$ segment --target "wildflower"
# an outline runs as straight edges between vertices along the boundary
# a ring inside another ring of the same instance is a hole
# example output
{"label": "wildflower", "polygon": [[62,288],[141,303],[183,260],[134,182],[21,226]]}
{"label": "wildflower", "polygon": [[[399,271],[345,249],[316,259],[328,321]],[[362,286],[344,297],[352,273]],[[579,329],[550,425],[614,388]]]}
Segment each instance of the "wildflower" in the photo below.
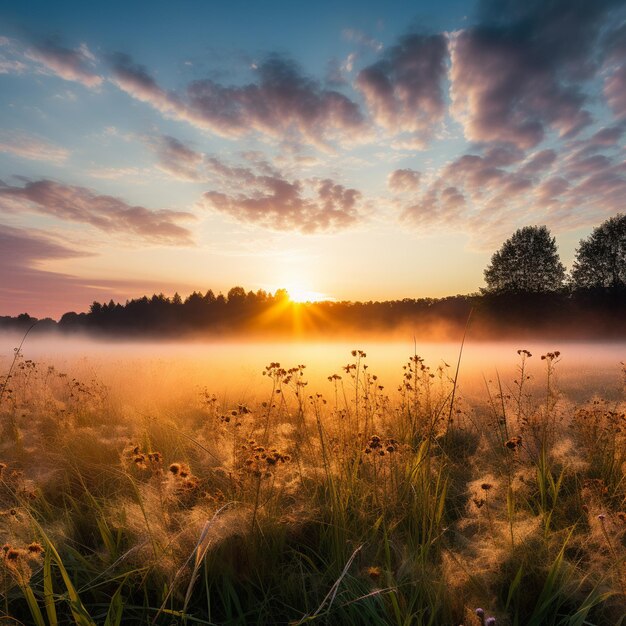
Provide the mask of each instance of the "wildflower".
{"label": "wildflower", "polygon": [[484,617],[485,612],[484,611],[482,608],[476,608],[475,611],[476,615],[482,620]]}
{"label": "wildflower", "polygon": [[606,518],[606,515],[604,514],[599,514],[597,517],[600,522],[604,522]]}
{"label": "wildflower", "polygon": [[489,617],[485,622],[485,626],[495,626],[496,624],[496,618],[494,617]]}
{"label": "wildflower", "polygon": [[488,490],[492,489],[493,485],[489,483],[482,483],[481,485],[481,489],[485,491],[490,491]]}
{"label": "wildflower", "polygon": [[169,468],[169,471],[174,475],[178,475],[181,469],[181,467],[179,463],[172,463]]}
{"label": "wildflower", "polygon": [[27,552],[31,555],[37,556],[43,553],[44,549],[42,545],[37,542],[31,542],[27,547]]}
{"label": "wildflower", "polygon": [[12,548],[10,548],[5,554],[5,558],[9,563],[14,564],[18,561],[21,554],[19,550]]}
{"label": "wildflower", "polygon": [[504,445],[510,450],[514,450],[522,444],[522,437],[520,436],[515,436],[506,441]]}
{"label": "wildflower", "polygon": [[380,577],[382,572],[380,567],[374,566],[370,566],[366,569],[365,574],[366,572],[367,576],[373,580],[378,580]]}

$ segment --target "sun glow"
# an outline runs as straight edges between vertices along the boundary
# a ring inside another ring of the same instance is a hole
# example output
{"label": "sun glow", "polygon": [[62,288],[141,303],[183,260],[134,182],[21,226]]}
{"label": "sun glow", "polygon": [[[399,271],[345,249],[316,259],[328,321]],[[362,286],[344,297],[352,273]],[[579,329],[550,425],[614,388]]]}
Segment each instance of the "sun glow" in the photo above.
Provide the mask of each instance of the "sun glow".
{"label": "sun glow", "polygon": [[289,295],[289,300],[295,303],[318,302],[331,299],[326,294],[301,287],[299,286],[291,285],[285,288]]}

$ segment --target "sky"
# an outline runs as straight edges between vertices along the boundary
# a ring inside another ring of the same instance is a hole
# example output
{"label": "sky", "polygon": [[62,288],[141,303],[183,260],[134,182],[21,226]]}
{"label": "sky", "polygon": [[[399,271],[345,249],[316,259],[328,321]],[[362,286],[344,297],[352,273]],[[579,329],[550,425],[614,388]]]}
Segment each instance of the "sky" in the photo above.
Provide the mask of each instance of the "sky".
{"label": "sky", "polygon": [[626,1],[618,0],[353,1],[242,1],[58,2],[24,0],[0,5],[0,315],[58,316],[67,311],[85,311],[93,301],[121,300],[156,293],[226,292],[236,284],[252,291],[285,288],[299,294],[338,300],[377,300],[445,296],[479,291],[490,257],[518,227],[546,224],[557,240],[563,262],[570,267],[579,242],[604,220],[626,209]]}

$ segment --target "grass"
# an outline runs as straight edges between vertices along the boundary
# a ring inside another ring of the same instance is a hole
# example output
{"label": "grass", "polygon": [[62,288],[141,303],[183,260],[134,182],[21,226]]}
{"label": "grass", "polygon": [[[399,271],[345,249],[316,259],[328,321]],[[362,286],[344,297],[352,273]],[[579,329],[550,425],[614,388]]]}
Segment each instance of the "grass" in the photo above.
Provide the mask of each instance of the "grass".
{"label": "grass", "polygon": [[[212,393],[192,394],[176,407],[163,406],[150,415],[132,414],[101,383],[78,380],[21,356],[20,351],[0,387],[1,446],[0,525],[4,544],[0,569],[2,618],[42,626],[60,624],[396,624],[462,624],[573,625],[626,623],[626,422],[623,403],[593,399],[576,407],[558,393],[558,350],[536,358],[520,349],[516,381],[486,383],[484,405],[467,406],[447,365],[432,369],[415,353],[404,366],[399,386],[391,395],[369,368],[365,352],[356,349],[342,372],[331,375],[323,393],[308,387],[304,364],[288,368],[272,362],[259,377],[256,403],[225,405]],[[530,393],[529,361],[540,360],[545,372],[540,392]]]}

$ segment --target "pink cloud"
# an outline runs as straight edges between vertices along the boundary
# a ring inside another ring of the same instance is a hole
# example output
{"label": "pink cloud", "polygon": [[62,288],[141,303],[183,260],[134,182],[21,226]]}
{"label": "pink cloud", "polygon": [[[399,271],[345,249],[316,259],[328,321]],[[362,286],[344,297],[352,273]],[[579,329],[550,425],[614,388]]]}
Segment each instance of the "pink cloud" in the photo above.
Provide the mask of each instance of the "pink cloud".
{"label": "pink cloud", "polygon": [[447,47],[446,38],[442,35],[434,35],[426,36],[414,34],[401,39],[398,44],[387,51],[381,60],[365,68],[359,73],[355,84],[365,98],[369,110],[376,124],[393,134],[406,134],[404,142],[423,147],[432,137],[435,128],[442,121],[445,110],[442,83],[446,73]]}
{"label": "pink cloud", "polygon": [[80,312],[87,311],[92,300],[107,301],[111,299],[121,301],[153,292],[184,290],[191,291],[198,286],[128,279],[79,278],[70,274],[51,271],[48,265],[56,261],[91,256],[90,252],[79,250],[54,240],[48,234],[15,228],[0,224],[0,315],[16,315],[26,312],[38,317],[47,316],[58,318],[64,313],[72,310]]}
{"label": "pink cloud", "polygon": [[25,53],[26,57],[41,64],[56,75],[65,80],[78,82],[89,88],[98,87],[103,81],[102,77],[92,71],[91,66],[96,62],[93,54],[85,44],[81,44],[77,49],[66,48],[51,42],[47,42],[29,47]]}
{"label": "pink cloud", "polygon": [[204,155],[194,150],[176,138],[169,136],[159,136],[155,137],[146,138],[146,143],[153,149],[157,156],[158,160],[158,167],[162,170],[178,180],[195,182],[201,180],[206,179],[206,174],[202,172],[202,167],[204,160]]}
{"label": "pink cloud", "polygon": [[257,82],[241,86],[226,86],[209,79],[194,81],[187,87],[185,99],[161,88],[144,67],[136,65],[127,55],[116,55],[113,59],[113,81],[131,96],[148,103],[166,115],[180,119],[224,137],[236,138],[255,132],[274,138],[302,140],[327,150],[335,140],[359,140],[357,133],[366,131],[363,118],[358,106],[340,92],[323,88],[318,82],[303,75],[296,65],[279,57],[271,57],[256,68]]}
{"label": "pink cloud", "polygon": [[66,161],[70,153],[67,149],[61,147],[53,144],[33,135],[27,133],[16,131],[0,131],[0,152],[11,154],[18,157],[33,160],[47,161],[58,164]]}
{"label": "pink cloud", "polygon": [[605,68],[604,94],[608,104],[617,118],[622,119],[626,117],[626,24],[622,24],[619,28],[609,35],[607,43],[607,58],[605,62]]}
{"label": "pink cloud", "polygon": [[299,231],[307,234],[340,230],[356,224],[362,219],[361,208],[361,193],[355,189],[347,188],[329,179],[314,178],[290,181],[275,169],[262,163],[256,166],[266,169],[266,173],[258,174],[247,168],[230,168],[216,159],[210,159],[209,163],[227,191],[210,191],[204,194],[200,204],[231,216],[238,221],[252,223],[271,229],[284,231],[288,230]]}
{"label": "pink cloud", "polygon": [[387,182],[389,189],[397,193],[406,192],[413,192],[418,189],[421,176],[420,172],[409,168],[405,169],[399,169],[392,172],[389,176]]}
{"label": "pink cloud", "polygon": [[599,37],[609,22],[612,2],[603,0],[585,3],[557,0],[553,2],[502,3],[486,0],[481,5],[480,19],[477,25],[457,32],[451,37],[451,86],[452,112],[463,125],[466,138],[476,142],[506,141],[525,149],[532,148],[541,142],[549,131],[555,131],[561,137],[573,137],[592,121],[591,114],[585,109],[588,99],[582,85],[593,76],[598,68],[597,46]]}
{"label": "pink cloud", "polygon": [[118,53],[111,57],[112,71],[112,82],[135,99],[149,104],[162,113],[166,115],[185,119],[187,115],[185,106],[174,93],[163,90],[149,73],[145,67],[135,63],[128,54]]}
{"label": "pink cloud", "polygon": [[26,183],[23,187],[0,185],[0,209],[9,212],[29,210],[48,215],[70,222],[85,223],[106,232],[124,233],[137,236],[147,241],[169,245],[189,245],[191,241],[191,232],[178,224],[179,221],[193,219],[193,215],[183,212],[167,210],[151,210],[141,206],[133,206],[117,198],[98,194],[84,187],[72,186],[44,179]]}

